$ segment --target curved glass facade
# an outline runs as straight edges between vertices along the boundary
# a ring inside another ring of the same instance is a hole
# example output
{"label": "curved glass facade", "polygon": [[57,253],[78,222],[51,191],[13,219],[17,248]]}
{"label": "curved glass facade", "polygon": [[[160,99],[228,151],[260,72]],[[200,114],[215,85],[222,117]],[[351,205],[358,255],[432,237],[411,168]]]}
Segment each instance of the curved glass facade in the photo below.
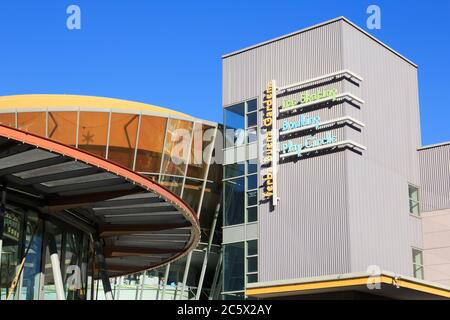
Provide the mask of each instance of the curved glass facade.
{"label": "curved glass facade", "polygon": [[[191,255],[165,267],[145,273],[145,282],[159,282],[157,288],[144,290],[142,294],[143,299],[151,298],[166,299],[204,299],[210,296],[210,288],[215,286],[220,280],[217,274],[220,251],[222,217],[214,218],[221,192],[222,169],[220,165],[211,165],[213,146],[218,128],[217,124],[189,117],[144,110],[131,110],[105,106],[101,108],[81,105],[77,107],[58,106],[48,107],[43,103],[42,107],[31,106],[26,108],[22,106],[9,105],[8,109],[0,110],[0,124],[16,128],[70,145],[105,158],[147,176],[180,197],[199,215],[202,232],[200,245]],[[82,261],[80,246],[85,245],[80,236],[73,233],[64,236],[64,244],[61,239],[67,230],[63,228],[55,237],[58,247],[64,246],[64,261]],[[137,290],[141,287],[143,274],[113,280],[115,292],[122,290],[122,298],[131,298],[124,293],[126,289]],[[45,279],[44,290],[44,298],[52,298],[52,285],[50,276]],[[202,272],[202,266],[209,240],[212,240],[206,270]],[[2,265],[2,270],[8,266],[13,269],[17,261],[13,260],[8,264]],[[7,288],[6,278],[2,276],[2,288]],[[197,295],[200,276],[203,284]],[[77,294],[71,293],[74,298],[84,298]],[[89,297],[91,288],[83,291]],[[102,299],[102,294],[96,294],[94,298]],[[26,282],[30,284],[28,290],[33,290],[31,282]],[[214,236],[210,237],[212,227]],[[90,286],[92,282],[88,281],[86,285]],[[31,293],[25,293],[29,299]],[[24,278],[29,274],[24,271]]]}

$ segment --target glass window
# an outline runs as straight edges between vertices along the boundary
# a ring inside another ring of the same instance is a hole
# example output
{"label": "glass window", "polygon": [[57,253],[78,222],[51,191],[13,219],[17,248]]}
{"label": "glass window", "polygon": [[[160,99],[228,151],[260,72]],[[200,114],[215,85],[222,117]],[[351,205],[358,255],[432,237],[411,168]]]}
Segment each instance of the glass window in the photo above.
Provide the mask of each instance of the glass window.
{"label": "glass window", "polygon": [[23,215],[8,210],[4,216],[3,229],[3,237],[0,271],[0,287],[2,300],[8,296],[9,290],[16,273],[22,253],[23,231],[22,233]]}
{"label": "glass window", "polygon": [[248,190],[257,189],[258,183],[257,175],[249,175],[251,176],[247,176],[247,188]]}
{"label": "glass window", "polygon": [[424,275],[423,258],[422,251],[417,249],[413,249],[412,251],[413,259],[413,271],[414,277],[420,279],[424,279]]}
{"label": "glass window", "polygon": [[224,172],[225,170],[224,178],[230,178],[234,177],[241,176],[245,175],[245,163],[233,163],[224,166]]}
{"label": "glass window", "polygon": [[16,126],[16,117],[15,113],[2,113],[4,114],[0,114],[0,124],[3,125],[15,128]]}
{"label": "glass window", "polygon": [[25,249],[29,247],[29,249],[24,266],[22,280],[22,287],[20,299],[23,300],[35,300],[39,299],[39,292],[42,246],[42,237],[43,227],[42,220],[39,219],[36,213],[29,211],[27,212],[26,235]]}
{"label": "glass window", "polygon": [[247,283],[251,283],[258,282],[258,274],[256,273],[251,273],[253,274],[248,274],[247,277]]}
{"label": "glass window", "polygon": [[244,194],[245,196],[244,178],[240,178],[232,180],[225,181],[224,186],[225,207],[224,214],[224,223],[226,226],[244,223],[244,205],[245,201]]}
{"label": "glass window", "polygon": [[247,102],[247,112],[253,112],[257,110],[257,99],[254,99]]}
{"label": "glass window", "polygon": [[203,181],[188,179],[186,179],[182,198],[185,200],[194,211],[195,212],[197,212],[199,204],[202,189],[203,185]]}
{"label": "glass window", "polygon": [[248,257],[247,260],[247,272],[257,272],[257,257],[255,256],[253,257]]}
{"label": "glass window", "polygon": [[132,169],[133,165],[139,117],[138,115],[113,113],[111,115],[111,126],[109,142],[108,159]]}
{"label": "glass window", "polygon": [[257,131],[256,127],[252,127],[254,128],[249,128],[247,131],[247,142],[249,143],[256,142],[257,140]]}
{"label": "glass window", "polygon": [[139,172],[144,172],[159,173],[161,164],[162,150],[163,150],[165,134],[167,119],[165,118],[142,115],[139,136],[138,147],[136,161],[135,170]]}
{"label": "glass window", "polygon": [[251,113],[247,115],[247,127],[253,127],[257,125],[257,113],[255,112],[253,113]]}
{"label": "glass window", "polygon": [[18,128],[21,130],[38,135],[44,137],[46,136],[46,112],[19,112],[18,115]]}
{"label": "glass window", "polygon": [[247,160],[247,174],[257,173],[257,159],[253,159],[251,160]]}
{"label": "glass window", "polygon": [[223,278],[224,276],[223,286],[224,292],[229,291],[238,291],[244,289],[244,261],[245,257],[244,252],[244,245],[243,241],[238,243],[228,244],[224,245],[224,257]]}
{"label": "glass window", "polygon": [[258,220],[258,208],[255,206],[247,209],[247,222],[254,222]]}
{"label": "glass window", "polygon": [[212,142],[214,137],[215,129],[214,127],[209,126],[196,123],[194,127],[193,139],[191,145],[191,152],[188,169],[187,176],[202,179],[204,179],[206,174],[207,162],[213,150],[213,145],[209,146]]}
{"label": "glass window", "polygon": [[257,190],[253,191],[251,191],[247,192],[247,204],[248,206],[252,206],[257,204]]}
{"label": "glass window", "polygon": [[225,135],[225,147],[230,147],[238,145],[243,144],[243,135],[245,128],[245,117],[244,119],[245,111],[245,103],[241,103],[236,105],[228,107],[224,109]]}
{"label": "glass window", "polygon": [[78,148],[82,149],[102,157],[106,157],[106,148],[108,131],[109,113],[103,112],[91,112],[81,111],[80,113],[78,139]]}
{"label": "glass window", "polygon": [[248,256],[257,255],[258,251],[257,244],[258,246],[258,241],[256,240],[249,240],[251,241],[247,241],[247,254]]}
{"label": "glass window", "polygon": [[419,216],[420,214],[420,208],[419,195],[419,191],[417,187],[410,185],[408,186],[409,192],[409,212],[412,214]]}
{"label": "glass window", "polygon": [[179,196],[181,193],[183,183],[183,179],[182,177],[170,176],[162,176],[160,184],[170,191],[174,193]]}
{"label": "glass window", "polygon": [[164,149],[164,158],[163,162],[162,173],[184,176],[189,154],[190,152],[189,147],[191,142],[191,138],[193,123],[188,121],[173,119],[169,119]]}
{"label": "glass window", "polygon": [[77,116],[77,112],[49,112],[48,119],[48,137],[53,140],[69,145],[74,146],[76,145]]}

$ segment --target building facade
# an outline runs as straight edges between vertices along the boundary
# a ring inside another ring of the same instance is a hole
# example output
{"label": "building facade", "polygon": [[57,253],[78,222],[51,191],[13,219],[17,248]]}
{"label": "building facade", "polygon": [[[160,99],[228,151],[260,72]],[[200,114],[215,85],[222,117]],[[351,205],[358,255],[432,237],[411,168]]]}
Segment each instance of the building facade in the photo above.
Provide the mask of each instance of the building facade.
{"label": "building facade", "polygon": [[[216,123],[201,120],[169,109],[123,100],[95,97],[64,95],[22,95],[0,97],[0,124],[43,137],[90,153],[127,168],[153,180],[173,194],[184,200],[200,219],[201,233],[200,242],[196,249],[174,262],[151,271],[119,277],[113,280],[113,290],[119,298],[122,286],[122,298],[130,298],[127,291],[139,291],[137,296],[141,298],[174,299],[205,299],[209,298],[213,280],[217,282],[219,277],[215,275],[220,254],[221,230],[221,210],[219,203],[221,192],[221,165],[212,164],[215,140],[219,128]],[[8,265],[17,266],[19,257],[15,251],[11,254],[2,254],[2,275],[7,274]],[[6,228],[18,236],[25,233],[25,228],[18,225],[18,220],[9,214],[5,221]],[[2,276],[2,292],[4,296],[12,279]],[[126,212],[137,217],[140,213],[139,209],[130,209]],[[185,235],[174,232],[173,239],[182,239]],[[100,294],[96,294],[95,298],[104,299],[100,286]],[[44,296],[48,299],[55,296],[54,292]],[[58,245],[62,247],[69,245],[64,242]],[[14,255],[14,260],[5,260]],[[10,252],[5,245],[3,251]]]}
{"label": "building facade", "polygon": [[[424,278],[423,264],[419,263],[424,249],[419,195],[420,183],[420,167],[418,149],[421,145],[419,115],[417,66],[346,19],[339,18],[228,54],[223,57],[223,99],[225,140],[224,157],[224,224],[223,229],[224,263],[224,298],[255,297],[287,295],[288,289],[281,289],[283,284],[328,281],[345,278],[352,282],[362,274],[377,274],[391,280],[397,275],[410,278],[412,282]],[[382,293],[375,290],[367,294],[372,296]]]}

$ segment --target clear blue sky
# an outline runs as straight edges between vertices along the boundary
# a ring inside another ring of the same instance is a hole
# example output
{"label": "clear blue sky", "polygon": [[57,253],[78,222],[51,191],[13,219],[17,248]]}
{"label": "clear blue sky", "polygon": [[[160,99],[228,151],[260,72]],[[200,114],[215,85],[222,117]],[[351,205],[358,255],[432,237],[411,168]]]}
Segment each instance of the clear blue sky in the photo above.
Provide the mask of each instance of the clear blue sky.
{"label": "clear blue sky", "polygon": [[[10,0],[0,2],[0,95],[31,93],[64,93],[106,96],[138,101],[164,106],[214,121],[221,121],[221,55],[287,33],[342,15],[366,29],[366,8],[371,4],[380,5],[382,12],[382,30],[368,30],[375,36],[419,65],[419,80],[423,145],[450,140],[450,104],[447,98],[450,92],[450,0],[416,1],[301,0],[283,1],[218,0],[200,1],[107,0]],[[82,12],[82,30],[71,31],[66,28],[66,8],[72,4],[80,5]]]}

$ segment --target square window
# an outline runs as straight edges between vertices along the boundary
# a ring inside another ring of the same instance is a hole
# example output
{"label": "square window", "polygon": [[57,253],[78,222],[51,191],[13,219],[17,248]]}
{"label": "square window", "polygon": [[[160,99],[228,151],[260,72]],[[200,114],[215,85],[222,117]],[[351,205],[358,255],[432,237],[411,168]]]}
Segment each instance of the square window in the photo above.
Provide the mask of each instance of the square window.
{"label": "square window", "polygon": [[254,174],[254,175],[247,176],[247,188],[248,190],[257,189],[258,183],[257,175]]}
{"label": "square window", "polygon": [[247,254],[248,256],[257,255],[257,249],[258,241],[256,240],[249,240],[251,241],[247,241]]}
{"label": "square window", "polygon": [[247,115],[247,127],[253,127],[257,125],[257,112],[253,112],[255,113],[251,113]]}
{"label": "square window", "polygon": [[251,257],[247,258],[247,272],[257,272],[258,269],[257,264],[257,257],[255,256],[256,257]]}
{"label": "square window", "polygon": [[247,277],[247,283],[253,283],[258,282],[258,274],[256,273],[252,274],[248,274]]}
{"label": "square window", "polygon": [[247,209],[247,222],[254,222],[258,220],[258,208],[256,207],[251,207]]}
{"label": "square window", "polygon": [[247,192],[247,204],[248,206],[257,205],[257,190],[253,191],[251,191]]}
{"label": "square window", "polygon": [[256,111],[257,109],[257,99],[254,99],[247,102],[247,112],[249,112]]}

